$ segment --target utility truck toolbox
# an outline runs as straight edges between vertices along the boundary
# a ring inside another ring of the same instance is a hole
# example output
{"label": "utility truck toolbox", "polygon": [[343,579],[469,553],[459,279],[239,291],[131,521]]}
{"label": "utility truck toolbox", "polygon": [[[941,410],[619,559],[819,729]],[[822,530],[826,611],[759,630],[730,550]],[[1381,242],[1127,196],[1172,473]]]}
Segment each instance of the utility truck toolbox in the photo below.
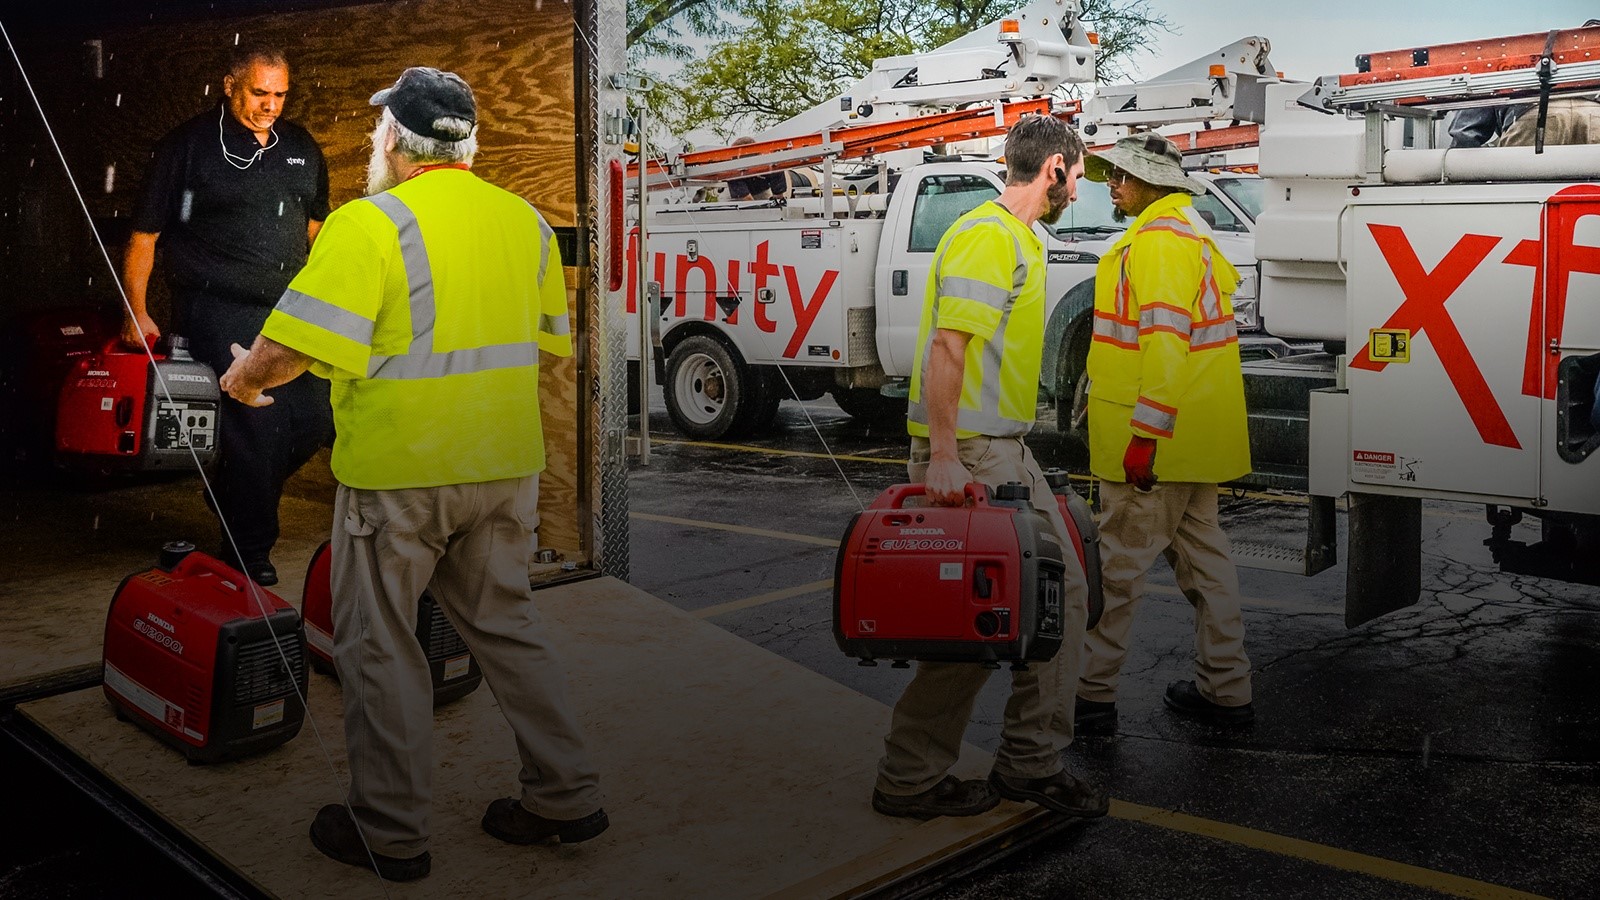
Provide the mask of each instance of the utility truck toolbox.
{"label": "utility truck toolbox", "polygon": [[[430,593],[424,590],[419,598],[415,634],[427,660],[432,682],[434,705],[442,705],[468,695],[482,683],[482,671],[458,632]],[[315,553],[308,568],[302,598],[302,610],[311,665],[318,671],[337,678],[332,656],[334,643],[332,616],[331,559],[331,544],[325,541]]]}
{"label": "utility truck toolbox", "polygon": [[217,450],[220,392],[214,371],[188,354],[186,340],[172,336],[167,353],[124,350],[117,339],[110,339],[102,350],[77,360],[62,386],[57,409],[56,449],[66,460],[133,470],[152,470],[193,467],[192,451],[202,465],[211,462]]}
{"label": "utility truck toolbox", "polygon": [[974,483],[967,486],[968,505],[957,507],[905,507],[905,500],[925,494],[922,484],[893,485],[851,521],[837,556],[834,601],[835,640],[846,654],[866,662],[878,659],[970,662],[1049,661],[1062,642],[1066,567],[1062,549],[1051,536],[1049,520],[1031,506],[1028,487],[1013,482],[994,488]]}
{"label": "utility truck toolbox", "polygon": [[241,573],[181,541],[164,547],[160,566],[126,577],[114,595],[107,618],[103,654],[103,688],[119,719],[131,720],[183,752],[191,762],[200,763],[240,757],[280,745],[298,734],[304,717],[305,641],[299,613],[272,592],[249,585]]}

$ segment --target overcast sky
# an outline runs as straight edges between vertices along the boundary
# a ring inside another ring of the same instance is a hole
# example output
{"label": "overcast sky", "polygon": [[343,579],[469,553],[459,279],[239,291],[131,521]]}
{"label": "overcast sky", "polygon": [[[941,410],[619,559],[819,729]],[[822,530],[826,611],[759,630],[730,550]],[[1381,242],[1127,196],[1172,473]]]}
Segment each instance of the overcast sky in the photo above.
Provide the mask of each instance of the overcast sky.
{"label": "overcast sky", "polygon": [[1156,53],[1135,58],[1134,66],[1142,77],[1154,76],[1248,35],[1261,35],[1271,40],[1273,64],[1287,77],[1302,80],[1352,71],[1356,54],[1581,26],[1587,18],[1600,18],[1600,3],[1595,0],[1515,0],[1506,3],[1483,0],[1316,0],[1149,0],[1151,9],[1166,16],[1179,33],[1158,35]]}

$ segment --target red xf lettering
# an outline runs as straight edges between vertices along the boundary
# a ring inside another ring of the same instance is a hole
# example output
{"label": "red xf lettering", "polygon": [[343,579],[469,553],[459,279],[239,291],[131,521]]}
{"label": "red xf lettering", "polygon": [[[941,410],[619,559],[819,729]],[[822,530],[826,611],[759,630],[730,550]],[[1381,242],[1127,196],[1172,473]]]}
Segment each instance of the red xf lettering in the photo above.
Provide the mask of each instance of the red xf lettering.
{"label": "red xf lettering", "polygon": [[[1520,242],[1504,260],[1506,264],[1529,266],[1535,268],[1532,306],[1526,351],[1522,394],[1552,399],[1556,396],[1559,355],[1547,353],[1548,341],[1560,342],[1563,336],[1570,278],[1575,273],[1600,274],[1600,247],[1574,245],[1576,225],[1583,217],[1600,214],[1599,198],[1593,185],[1575,185],[1553,194],[1547,206],[1541,241],[1527,240]],[[1539,302],[1541,289],[1545,300]]]}
{"label": "red xf lettering", "polygon": [[784,352],[785,359],[795,357],[839,274],[838,270],[825,270],[808,302],[801,300],[802,295],[797,276],[797,270],[791,266],[784,266],[783,270],[790,300],[796,318],[796,328]]}
{"label": "red xf lettering", "polygon": [[[1382,327],[1410,331],[1413,336],[1426,332],[1450,380],[1485,444],[1521,449],[1511,427],[1444,304],[1500,241],[1499,237],[1469,234],[1463,236],[1432,271],[1425,270],[1401,227],[1369,223],[1368,228],[1404,294],[1405,300]],[[1371,360],[1365,347],[1350,364],[1353,368],[1382,372],[1388,364]]]}
{"label": "red xf lettering", "polygon": [[769,241],[762,241],[756,246],[755,260],[750,266],[750,270],[754,275],[754,295],[757,299],[755,306],[755,323],[762,332],[773,333],[777,328],[777,323],[771,319],[767,312],[765,304],[758,301],[763,291],[766,287],[768,278],[780,274],[780,268],[769,261]]}

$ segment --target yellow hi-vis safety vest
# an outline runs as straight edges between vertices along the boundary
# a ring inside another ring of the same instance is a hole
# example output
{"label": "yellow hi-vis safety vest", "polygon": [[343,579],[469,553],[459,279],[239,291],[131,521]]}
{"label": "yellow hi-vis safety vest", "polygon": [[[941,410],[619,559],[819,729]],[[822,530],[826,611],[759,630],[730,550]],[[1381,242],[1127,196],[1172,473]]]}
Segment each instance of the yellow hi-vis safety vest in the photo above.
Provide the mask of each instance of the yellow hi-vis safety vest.
{"label": "yellow hi-vis safety vest", "polygon": [[336,438],[331,467],[341,484],[360,489],[395,489],[471,483],[525,476],[542,470],[545,462],[538,392],[539,350],[565,356],[572,353],[565,284],[552,229],[528,202],[460,168],[429,169],[384,193],[347,204],[328,217],[315,242],[308,264],[294,279],[263,327],[263,335],[313,358],[312,372],[331,379]]}
{"label": "yellow hi-vis safety vest", "polygon": [[1100,260],[1096,273],[1093,338],[1088,358],[1091,471],[1103,480],[1125,481],[1122,461],[1131,436],[1159,439],[1154,469],[1159,478],[1175,482],[1217,483],[1244,476],[1251,468],[1238,339],[1230,299],[1239,282],[1238,272],[1223,256],[1187,194],[1177,192],[1152,203]]}
{"label": "yellow hi-vis safety vest", "polygon": [[990,200],[956,220],[940,241],[928,279],[909,394],[908,431],[915,436],[928,437],[928,418],[923,393],[934,332],[941,328],[970,333],[956,424],[958,438],[1026,436],[1035,421],[1045,322],[1045,269],[1042,243],[1036,235],[1000,204]]}

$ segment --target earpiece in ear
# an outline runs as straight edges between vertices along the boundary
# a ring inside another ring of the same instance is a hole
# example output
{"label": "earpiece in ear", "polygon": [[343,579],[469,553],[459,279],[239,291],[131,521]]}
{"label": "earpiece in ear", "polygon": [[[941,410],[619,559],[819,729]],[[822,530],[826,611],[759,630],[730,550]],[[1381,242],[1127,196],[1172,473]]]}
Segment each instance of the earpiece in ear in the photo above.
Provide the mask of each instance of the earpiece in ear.
{"label": "earpiece in ear", "polygon": [[1058,165],[1054,170],[1056,182],[1059,184],[1065,183],[1067,179],[1067,174],[1065,168]]}

